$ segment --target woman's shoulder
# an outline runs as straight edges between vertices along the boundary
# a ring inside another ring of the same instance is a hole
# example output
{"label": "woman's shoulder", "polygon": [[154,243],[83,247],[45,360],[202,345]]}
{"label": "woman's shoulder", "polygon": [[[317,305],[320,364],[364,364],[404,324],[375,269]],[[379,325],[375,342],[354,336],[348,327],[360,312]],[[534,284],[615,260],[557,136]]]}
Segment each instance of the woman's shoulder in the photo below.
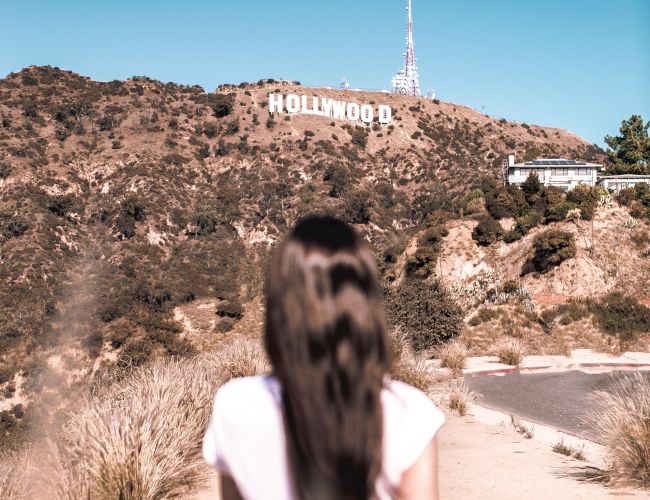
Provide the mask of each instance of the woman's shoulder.
{"label": "woman's shoulder", "polygon": [[276,380],[269,376],[252,376],[232,379],[220,386],[216,393],[214,401],[214,412],[223,416],[229,416],[235,421],[240,418],[248,419],[264,413],[278,405],[279,391]]}
{"label": "woman's shoulder", "polygon": [[442,426],[445,420],[444,414],[424,392],[410,385],[400,381],[391,379],[385,385],[385,389],[382,398],[385,411],[394,415],[395,419],[401,423],[400,427],[414,431],[421,430],[428,434],[434,435],[437,430]]}

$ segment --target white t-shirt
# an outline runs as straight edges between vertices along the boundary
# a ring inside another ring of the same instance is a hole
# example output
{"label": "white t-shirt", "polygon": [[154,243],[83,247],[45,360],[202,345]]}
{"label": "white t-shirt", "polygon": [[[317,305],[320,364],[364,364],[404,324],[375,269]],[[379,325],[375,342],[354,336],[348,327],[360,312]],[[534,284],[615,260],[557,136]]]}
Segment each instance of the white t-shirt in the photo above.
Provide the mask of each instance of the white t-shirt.
{"label": "white t-shirt", "polygon": [[[203,440],[203,455],[208,464],[220,472],[232,477],[244,498],[248,500],[268,499],[281,500],[293,500],[290,472],[287,456],[279,383],[270,375],[235,379],[222,386],[217,392],[209,425]],[[382,469],[376,483],[376,492],[379,500],[387,500],[394,497],[402,475],[420,456],[430,441],[444,422],[444,415],[422,391],[400,381],[388,380],[381,394],[384,421],[383,432]]]}

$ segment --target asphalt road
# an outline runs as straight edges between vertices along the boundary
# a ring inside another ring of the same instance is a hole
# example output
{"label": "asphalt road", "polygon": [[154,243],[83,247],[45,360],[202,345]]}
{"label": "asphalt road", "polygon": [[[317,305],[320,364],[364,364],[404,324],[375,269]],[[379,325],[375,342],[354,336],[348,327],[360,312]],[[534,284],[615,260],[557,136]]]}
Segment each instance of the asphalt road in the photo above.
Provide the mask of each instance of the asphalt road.
{"label": "asphalt road", "polygon": [[[542,424],[551,426],[577,436],[599,442],[599,437],[584,419],[594,410],[593,394],[597,391],[607,391],[612,381],[630,376],[632,372],[620,371],[597,374],[589,374],[579,371],[567,371],[569,372],[550,373],[522,374],[515,372],[503,376],[487,375],[466,376],[466,381],[477,396],[477,402],[484,406]],[[650,380],[650,371],[642,371],[643,376]]]}

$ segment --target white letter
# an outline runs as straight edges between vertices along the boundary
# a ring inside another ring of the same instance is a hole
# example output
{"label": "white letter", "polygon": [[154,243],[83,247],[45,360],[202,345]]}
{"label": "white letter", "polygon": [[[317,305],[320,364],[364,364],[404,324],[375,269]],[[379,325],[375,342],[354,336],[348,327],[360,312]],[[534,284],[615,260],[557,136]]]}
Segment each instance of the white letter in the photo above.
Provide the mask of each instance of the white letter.
{"label": "white letter", "polygon": [[360,112],[359,105],[355,103],[349,103],[347,107],[347,116],[348,120],[353,121],[358,121],[360,116]]}
{"label": "white letter", "polygon": [[345,111],[347,103],[345,102],[333,101],[333,115],[332,113],[333,118],[337,119],[341,119],[341,120],[345,118]]}
{"label": "white letter", "polygon": [[280,114],[283,110],[283,96],[279,94],[269,94],[269,113],[279,112]]}
{"label": "white letter", "polygon": [[380,105],[378,106],[379,112],[379,123],[382,124],[387,124],[391,122],[392,114],[392,110],[390,106],[384,105]]}
{"label": "white letter", "polygon": [[319,109],[319,98],[317,97],[312,97],[312,108],[311,113],[318,116],[325,116],[323,111]]}
{"label": "white letter", "polygon": [[322,98],[321,102],[322,110],[324,116],[330,117],[332,116],[333,104],[335,101],[331,99],[327,98]]}
{"label": "white letter", "polygon": [[306,114],[311,114],[309,109],[307,107],[307,96],[303,95],[302,97],[301,95],[301,113]]}
{"label": "white letter", "polygon": [[362,105],[361,108],[361,119],[364,123],[368,124],[372,123],[374,115],[374,110],[372,106],[370,105]]}
{"label": "white letter", "polygon": [[300,108],[300,98],[296,95],[295,94],[291,94],[287,96],[286,101],[286,108],[287,112],[291,113],[295,113],[299,112]]}

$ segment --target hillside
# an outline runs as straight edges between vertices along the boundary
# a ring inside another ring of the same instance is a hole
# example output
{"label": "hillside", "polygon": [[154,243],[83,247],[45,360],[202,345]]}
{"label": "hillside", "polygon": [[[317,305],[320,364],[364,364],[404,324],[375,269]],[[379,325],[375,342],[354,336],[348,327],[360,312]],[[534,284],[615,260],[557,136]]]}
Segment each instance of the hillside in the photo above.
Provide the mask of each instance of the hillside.
{"label": "hillside", "polygon": [[[356,225],[377,249],[381,269],[387,277],[399,275],[409,242],[422,231],[422,222],[438,210],[458,217],[460,200],[483,175],[501,182],[501,161],[512,151],[520,158],[543,156],[605,161],[602,151],[568,131],[496,120],[462,105],[385,94],[308,88],[272,80],[219,88],[217,93],[141,77],[104,83],[51,67],[31,67],[0,80],[0,269],[0,388],[0,412],[21,403],[30,410],[10,424],[20,429],[47,416],[63,394],[72,394],[91,380],[110,380],[158,355],[189,356],[216,343],[238,325],[245,311],[259,307],[263,267],[269,248],[302,214],[330,210]],[[613,278],[609,263],[626,243],[610,235],[594,256],[577,258],[576,271],[557,270],[563,276],[527,276],[526,285],[537,294],[585,295],[592,283],[603,289],[626,288],[623,278],[639,268],[648,277],[647,261],[626,261]],[[389,126],[351,127],[349,122],[304,115],[268,117],[267,94],[276,91],[392,105],[394,122]],[[453,220],[442,253],[442,277],[451,285],[475,279],[488,259],[471,239],[471,219]],[[523,259],[533,233],[515,244],[489,249],[504,273]],[[598,216],[624,221],[623,210]]]}

